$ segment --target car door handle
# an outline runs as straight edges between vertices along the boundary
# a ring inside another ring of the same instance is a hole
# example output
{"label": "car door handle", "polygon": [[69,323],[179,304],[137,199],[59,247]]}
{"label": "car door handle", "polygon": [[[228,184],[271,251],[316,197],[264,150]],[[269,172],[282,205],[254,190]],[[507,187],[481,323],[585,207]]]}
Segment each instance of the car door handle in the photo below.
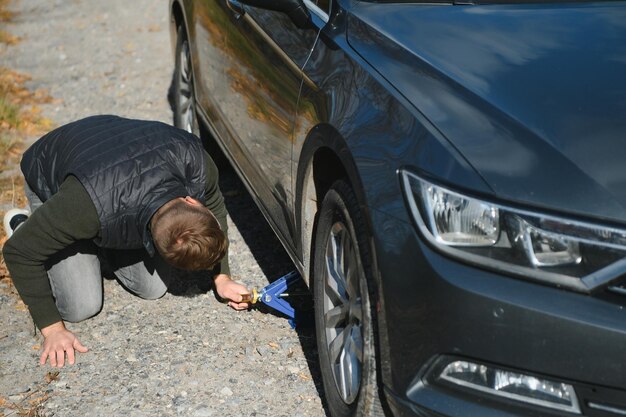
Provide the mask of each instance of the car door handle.
{"label": "car door handle", "polygon": [[238,18],[242,17],[245,13],[245,11],[241,2],[237,0],[226,0],[227,7],[235,14],[237,18]]}

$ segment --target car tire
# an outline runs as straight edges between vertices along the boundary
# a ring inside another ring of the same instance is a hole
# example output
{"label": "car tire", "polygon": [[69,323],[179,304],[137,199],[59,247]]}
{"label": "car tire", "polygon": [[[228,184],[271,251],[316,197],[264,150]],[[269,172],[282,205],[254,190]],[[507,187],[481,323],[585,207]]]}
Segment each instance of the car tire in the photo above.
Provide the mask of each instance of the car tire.
{"label": "car tire", "polygon": [[175,65],[173,79],[173,89],[174,125],[198,136],[200,135],[199,125],[197,119],[193,71],[191,61],[191,54],[189,44],[184,26],[180,25],[177,30],[177,39],[175,53]]}
{"label": "car tire", "polygon": [[332,417],[371,416],[383,416],[376,375],[377,371],[375,331],[376,317],[371,304],[371,260],[367,246],[364,221],[353,191],[344,180],[335,182],[325,196],[321,206],[316,232],[313,271],[316,332],[321,372],[327,404]]}

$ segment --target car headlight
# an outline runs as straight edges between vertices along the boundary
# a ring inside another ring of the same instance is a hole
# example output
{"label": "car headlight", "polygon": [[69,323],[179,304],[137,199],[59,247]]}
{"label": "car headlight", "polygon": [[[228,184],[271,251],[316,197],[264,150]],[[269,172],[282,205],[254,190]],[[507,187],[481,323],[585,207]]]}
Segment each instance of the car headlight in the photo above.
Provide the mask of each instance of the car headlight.
{"label": "car headlight", "polygon": [[417,227],[434,247],[447,255],[469,263],[516,276],[552,284],[583,292],[587,292],[626,271],[626,229],[608,227],[505,206],[465,195],[427,181],[408,171],[401,169],[400,173],[404,191]]}

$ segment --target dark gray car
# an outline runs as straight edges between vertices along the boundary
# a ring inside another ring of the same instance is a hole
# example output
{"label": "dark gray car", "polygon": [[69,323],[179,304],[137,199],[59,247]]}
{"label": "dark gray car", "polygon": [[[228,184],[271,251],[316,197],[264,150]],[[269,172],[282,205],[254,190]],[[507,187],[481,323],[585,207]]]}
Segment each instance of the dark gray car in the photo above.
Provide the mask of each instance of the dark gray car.
{"label": "dark gray car", "polygon": [[380,2],[347,0],[299,1],[173,0],[170,7],[175,55],[176,125],[198,133],[201,124],[223,149],[314,293],[320,365],[328,408],[333,416],[395,415],[400,416],[626,416],[626,163],[626,2]]}

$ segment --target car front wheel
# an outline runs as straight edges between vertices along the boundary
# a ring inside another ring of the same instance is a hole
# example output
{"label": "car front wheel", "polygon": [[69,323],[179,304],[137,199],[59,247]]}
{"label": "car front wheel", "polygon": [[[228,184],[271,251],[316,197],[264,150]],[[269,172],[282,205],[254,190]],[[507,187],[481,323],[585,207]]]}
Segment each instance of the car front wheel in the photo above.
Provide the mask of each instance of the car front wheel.
{"label": "car front wheel", "polygon": [[317,341],[325,395],[331,414],[336,417],[383,415],[380,405],[376,376],[375,319],[370,303],[369,281],[367,277],[370,270],[369,255],[366,246],[367,240],[364,234],[364,223],[354,192],[344,180],[336,181],[324,198],[320,211],[315,241],[314,276],[314,291]]}

